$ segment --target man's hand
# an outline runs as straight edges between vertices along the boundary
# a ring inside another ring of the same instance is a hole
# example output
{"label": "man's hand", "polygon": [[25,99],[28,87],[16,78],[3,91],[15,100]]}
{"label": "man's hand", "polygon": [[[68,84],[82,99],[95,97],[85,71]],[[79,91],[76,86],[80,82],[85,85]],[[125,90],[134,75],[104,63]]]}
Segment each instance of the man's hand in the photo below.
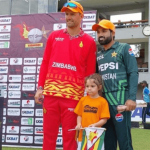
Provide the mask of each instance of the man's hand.
{"label": "man's hand", "polygon": [[127,106],[125,110],[126,111],[131,111],[135,109],[136,107],[136,102],[132,100],[127,100],[125,104]]}
{"label": "man's hand", "polygon": [[43,90],[42,89],[38,89],[34,97],[35,99],[35,103],[40,104],[42,104],[42,100],[41,102],[40,99],[43,99],[43,93],[42,95]]}

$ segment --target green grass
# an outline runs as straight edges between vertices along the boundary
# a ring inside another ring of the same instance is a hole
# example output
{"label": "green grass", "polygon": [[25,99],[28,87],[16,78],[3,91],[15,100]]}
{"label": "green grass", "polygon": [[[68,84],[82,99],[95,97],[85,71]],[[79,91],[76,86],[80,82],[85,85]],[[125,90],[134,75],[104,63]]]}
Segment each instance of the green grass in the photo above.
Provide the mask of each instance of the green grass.
{"label": "green grass", "polygon": [[[140,129],[134,128],[131,130],[132,136],[133,146],[134,150],[149,150],[150,148],[150,130],[144,129]],[[34,148],[15,148],[7,147],[3,147],[2,150],[42,150],[41,148],[37,149],[39,148],[32,149]],[[116,149],[119,150],[119,149],[120,148]]]}

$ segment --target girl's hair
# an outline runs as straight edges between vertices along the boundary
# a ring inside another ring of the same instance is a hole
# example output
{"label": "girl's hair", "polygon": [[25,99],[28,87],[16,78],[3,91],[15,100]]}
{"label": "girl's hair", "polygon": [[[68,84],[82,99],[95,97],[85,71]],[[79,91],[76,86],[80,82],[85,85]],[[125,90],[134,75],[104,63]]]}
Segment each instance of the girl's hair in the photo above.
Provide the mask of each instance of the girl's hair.
{"label": "girl's hair", "polygon": [[[85,78],[85,86],[86,84],[88,79],[93,79],[95,84],[98,86],[98,89],[101,84],[102,86],[102,77],[97,73],[95,73]],[[102,89],[99,90],[99,94],[101,97],[102,93]]]}

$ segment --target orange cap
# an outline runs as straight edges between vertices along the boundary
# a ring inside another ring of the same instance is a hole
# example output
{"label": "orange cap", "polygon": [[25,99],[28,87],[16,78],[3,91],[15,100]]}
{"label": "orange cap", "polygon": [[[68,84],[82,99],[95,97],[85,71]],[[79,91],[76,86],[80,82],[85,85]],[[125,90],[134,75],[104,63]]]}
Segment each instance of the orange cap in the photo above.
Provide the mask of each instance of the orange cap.
{"label": "orange cap", "polygon": [[83,10],[84,12],[82,5],[79,3],[74,1],[70,1],[67,3],[72,3],[76,5],[77,7],[74,8],[69,6],[69,5],[65,7],[65,6],[62,7],[61,12],[64,12],[68,9],[72,11],[73,12],[78,12],[82,14],[83,14]]}
{"label": "orange cap", "polygon": [[101,27],[105,29],[109,29],[115,32],[115,26],[111,21],[105,19],[101,20],[98,24],[94,24],[92,27],[92,30],[97,31],[97,28],[100,27]]}

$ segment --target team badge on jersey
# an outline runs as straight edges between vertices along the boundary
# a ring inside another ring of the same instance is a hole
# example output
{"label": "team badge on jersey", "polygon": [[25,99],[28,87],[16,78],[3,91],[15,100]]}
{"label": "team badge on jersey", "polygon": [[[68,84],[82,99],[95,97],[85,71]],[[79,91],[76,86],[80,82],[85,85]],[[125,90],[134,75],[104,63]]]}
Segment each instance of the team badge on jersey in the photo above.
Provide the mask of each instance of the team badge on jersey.
{"label": "team badge on jersey", "polygon": [[112,57],[116,57],[117,55],[118,54],[114,51],[115,52],[111,53]]}
{"label": "team badge on jersey", "polygon": [[116,114],[115,118],[117,122],[122,122],[123,120],[123,115],[119,113],[117,114]]}
{"label": "team badge on jersey", "polygon": [[79,45],[79,47],[81,47],[82,49],[83,45],[83,42],[81,41]]}
{"label": "team badge on jersey", "polygon": [[131,56],[135,56],[132,49],[130,48],[128,51]]}

